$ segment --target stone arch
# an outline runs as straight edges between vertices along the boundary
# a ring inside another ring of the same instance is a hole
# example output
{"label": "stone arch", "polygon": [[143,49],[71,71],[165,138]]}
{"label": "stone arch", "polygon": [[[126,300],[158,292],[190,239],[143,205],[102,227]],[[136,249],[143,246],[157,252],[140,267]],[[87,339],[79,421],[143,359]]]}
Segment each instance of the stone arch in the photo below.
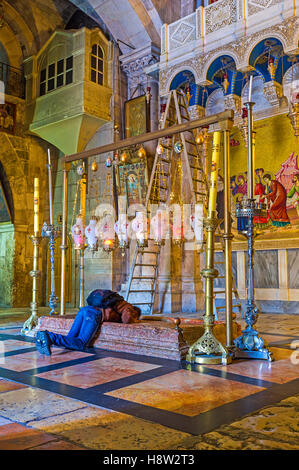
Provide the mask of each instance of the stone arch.
{"label": "stone arch", "polygon": [[[7,24],[12,31],[15,36],[17,41],[21,47],[23,59],[35,53],[38,49],[36,38],[32,32],[30,28],[26,23],[22,17],[15,8],[10,5],[9,3],[5,2],[5,20]],[[24,6],[24,12],[26,9]]]}
{"label": "stone arch", "polygon": [[287,39],[283,34],[278,31],[274,29],[273,30],[273,34],[268,31],[258,36],[258,39],[253,39],[251,43],[248,46],[245,53],[244,59],[244,63],[246,63],[249,67],[250,63],[250,57],[255,47],[260,43],[266,40],[267,39],[274,38],[281,42],[281,43],[283,47],[283,51],[286,51],[288,48],[288,43]]}
{"label": "stone arch", "polygon": [[[14,224],[27,225],[27,211],[26,198],[24,201],[24,192],[27,187],[26,176],[24,172],[24,167],[19,159],[16,151],[13,147],[7,134],[5,133],[0,133],[0,147],[5,150],[4,159],[0,155],[1,163],[5,173],[7,181],[9,181],[9,185],[11,193],[11,199],[13,203],[13,215]],[[15,210],[22,207],[24,210]]]}
{"label": "stone arch", "polygon": [[22,64],[23,60],[23,55],[22,50],[20,44],[15,35],[13,31],[6,23],[0,31],[0,41],[7,54],[8,60],[9,65],[14,66],[12,67],[20,68]]}
{"label": "stone arch", "polygon": [[202,70],[202,74],[201,81],[206,82],[207,80],[207,74],[210,67],[213,63],[216,60],[222,56],[228,56],[232,59],[234,60],[236,67],[237,71],[239,69],[241,65],[241,61],[239,57],[236,53],[229,49],[223,49],[225,50],[215,52],[205,63]]}
{"label": "stone arch", "polygon": [[188,65],[181,64],[180,66],[174,69],[167,80],[165,87],[165,90],[167,94],[170,90],[171,85],[174,79],[180,72],[187,71],[191,72],[193,74],[195,81],[195,83],[198,83],[198,75],[196,69],[192,66],[188,64]]}

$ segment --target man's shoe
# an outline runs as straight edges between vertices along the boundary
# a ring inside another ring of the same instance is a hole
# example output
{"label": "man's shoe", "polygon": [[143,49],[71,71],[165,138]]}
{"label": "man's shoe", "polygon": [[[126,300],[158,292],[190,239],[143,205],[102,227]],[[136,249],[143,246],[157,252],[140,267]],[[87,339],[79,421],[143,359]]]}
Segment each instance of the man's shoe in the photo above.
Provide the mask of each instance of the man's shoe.
{"label": "man's shoe", "polygon": [[50,347],[51,343],[47,334],[46,331],[38,331],[36,335],[36,347],[38,351],[42,354],[49,356],[51,355],[51,349]]}

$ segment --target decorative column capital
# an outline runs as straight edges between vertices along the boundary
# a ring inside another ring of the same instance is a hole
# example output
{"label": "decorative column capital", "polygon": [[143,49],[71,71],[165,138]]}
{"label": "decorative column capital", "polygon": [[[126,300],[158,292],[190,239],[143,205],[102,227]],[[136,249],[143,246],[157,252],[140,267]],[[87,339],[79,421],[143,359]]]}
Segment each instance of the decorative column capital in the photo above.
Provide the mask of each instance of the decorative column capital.
{"label": "decorative column capital", "polygon": [[159,62],[160,58],[160,50],[156,45],[151,44],[147,46],[131,52],[127,54],[120,56],[121,67],[123,71],[128,77],[128,85],[129,89],[138,86],[138,84],[143,84],[147,82],[148,76],[144,68]]}
{"label": "decorative column capital", "polygon": [[237,95],[233,94],[229,94],[229,95],[224,96],[224,105],[225,109],[232,109],[237,117],[238,116],[239,116],[241,112],[241,98]]}
{"label": "decorative column capital", "polygon": [[192,120],[198,119],[205,116],[205,108],[199,105],[193,105],[188,107],[190,118]]}

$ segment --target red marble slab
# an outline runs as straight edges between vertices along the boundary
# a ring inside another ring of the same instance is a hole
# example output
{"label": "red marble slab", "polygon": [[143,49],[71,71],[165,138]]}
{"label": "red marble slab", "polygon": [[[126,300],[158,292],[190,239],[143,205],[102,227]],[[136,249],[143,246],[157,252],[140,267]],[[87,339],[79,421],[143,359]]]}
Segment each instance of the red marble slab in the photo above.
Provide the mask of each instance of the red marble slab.
{"label": "red marble slab", "polygon": [[36,351],[15,355],[17,356],[9,356],[5,357],[5,363],[1,366],[7,369],[16,371],[21,372],[23,371],[46,366],[53,364],[56,364],[72,360],[90,356],[90,354],[82,352],[77,351],[73,351],[54,347],[56,348],[52,348],[52,355],[50,356],[41,355],[38,351]]}
{"label": "red marble slab", "polygon": [[187,416],[195,416],[225,404],[251,395],[263,390],[263,387],[254,386],[223,378],[210,376],[191,371],[183,370],[179,370],[171,373],[107,393],[107,395],[145,405],[178,413]]}
{"label": "red marble slab", "polygon": [[3,379],[0,379],[0,392],[6,392],[23,388],[27,388],[27,386],[22,384],[17,383]]}
{"label": "red marble slab", "polygon": [[[227,366],[222,366],[214,365],[208,366],[214,369],[221,369],[221,371],[226,371],[232,374],[236,374],[257,379],[265,380],[271,382],[282,384],[299,378],[299,369],[298,364],[292,363],[290,355],[291,356],[292,351],[286,350],[279,351],[279,348],[270,348],[274,353],[275,362],[269,362],[265,360],[239,360]],[[288,356],[288,360],[284,358]]]}
{"label": "red marble slab", "polygon": [[138,362],[124,359],[118,359],[107,357],[107,358],[96,360],[89,363],[81,364],[39,374],[37,376],[50,380],[85,389],[90,387],[131,376],[141,372],[148,371],[160,367],[155,365],[142,362]]}
{"label": "red marble slab", "polygon": [[[101,327],[94,341],[94,346],[108,350],[131,353],[177,360],[184,358],[189,348],[196,340],[202,336],[204,329],[202,320],[181,319],[180,329],[177,329],[175,322],[176,319],[172,317],[165,317],[161,319],[141,320],[137,323],[131,324],[114,323],[104,322]],[[70,329],[76,315],[69,315],[64,317],[60,317],[46,316],[40,317],[36,331],[41,330],[46,330],[61,334],[66,335]],[[225,345],[225,324],[217,321],[214,328],[214,335]],[[234,321],[233,328],[233,337],[235,338],[241,334],[241,329],[239,324]]]}
{"label": "red marble slab", "polygon": [[87,450],[86,448],[78,446],[77,445],[70,442],[63,441],[61,440],[56,440],[58,441],[53,441],[28,449],[31,450],[70,450],[68,451],[75,450]]}
{"label": "red marble slab", "polygon": [[23,349],[30,348],[34,347],[34,344],[22,341],[17,340],[13,340],[9,339],[11,340],[0,340],[0,352],[3,353],[14,351],[19,349]]}
{"label": "red marble slab", "polygon": [[26,427],[17,423],[11,423],[0,427],[0,450],[21,450],[30,448],[57,439],[57,436],[52,436],[43,432],[37,431]]}

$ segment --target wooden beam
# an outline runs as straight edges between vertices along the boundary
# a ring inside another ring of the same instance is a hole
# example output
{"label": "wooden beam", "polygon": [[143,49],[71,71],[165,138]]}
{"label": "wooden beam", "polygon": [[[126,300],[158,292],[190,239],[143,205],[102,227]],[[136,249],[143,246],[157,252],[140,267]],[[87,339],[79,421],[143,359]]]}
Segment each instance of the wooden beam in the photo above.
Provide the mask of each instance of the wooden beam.
{"label": "wooden beam", "polygon": [[203,127],[227,120],[232,120],[234,116],[233,110],[226,110],[226,111],[206,117],[186,122],[182,124],[178,124],[159,130],[132,137],[88,150],[83,151],[75,154],[67,155],[61,159],[62,161],[69,162],[75,161],[106,153],[118,150],[153,140],[191,130],[198,128]]}

